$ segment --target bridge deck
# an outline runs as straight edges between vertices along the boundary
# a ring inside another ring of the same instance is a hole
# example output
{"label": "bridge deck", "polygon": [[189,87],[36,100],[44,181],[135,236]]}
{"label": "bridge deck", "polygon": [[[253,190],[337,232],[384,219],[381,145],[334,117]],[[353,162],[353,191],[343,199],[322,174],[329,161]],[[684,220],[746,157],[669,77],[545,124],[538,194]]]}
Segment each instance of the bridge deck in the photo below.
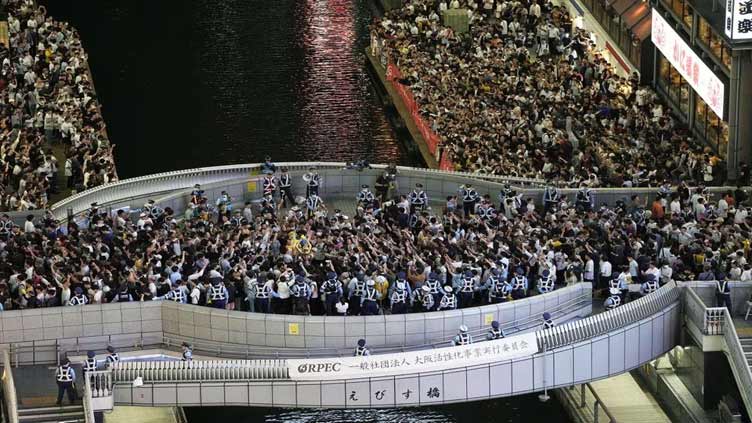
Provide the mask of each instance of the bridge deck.
{"label": "bridge deck", "polygon": [[623,374],[600,381],[592,382],[591,386],[618,422],[661,423],[671,423],[670,419],[663,411],[653,396],[645,392],[630,373]]}

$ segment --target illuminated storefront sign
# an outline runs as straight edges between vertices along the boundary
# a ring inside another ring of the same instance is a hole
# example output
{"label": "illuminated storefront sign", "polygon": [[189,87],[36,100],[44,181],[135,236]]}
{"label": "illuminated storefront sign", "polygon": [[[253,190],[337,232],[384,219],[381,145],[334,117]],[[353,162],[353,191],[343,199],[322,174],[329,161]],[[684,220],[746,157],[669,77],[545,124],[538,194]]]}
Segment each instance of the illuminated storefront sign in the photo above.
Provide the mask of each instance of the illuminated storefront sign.
{"label": "illuminated storefront sign", "polygon": [[663,55],[697,93],[719,117],[723,117],[724,103],[724,84],[670,25],[654,8],[652,14],[652,27],[651,40]]}
{"label": "illuminated storefront sign", "polygon": [[752,39],[752,0],[726,0],[725,28],[725,32],[728,37],[733,40],[747,40]]}

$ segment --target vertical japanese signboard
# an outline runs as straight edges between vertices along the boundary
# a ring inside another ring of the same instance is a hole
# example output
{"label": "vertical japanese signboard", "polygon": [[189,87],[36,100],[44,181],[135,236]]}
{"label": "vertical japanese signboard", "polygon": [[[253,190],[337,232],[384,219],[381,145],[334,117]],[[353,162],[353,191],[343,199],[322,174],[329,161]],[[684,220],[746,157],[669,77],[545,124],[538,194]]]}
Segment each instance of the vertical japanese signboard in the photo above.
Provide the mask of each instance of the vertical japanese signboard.
{"label": "vertical japanese signboard", "polygon": [[724,29],[727,36],[733,40],[747,40],[752,39],[752,0],[726,0]]}
{"label": "vertical japanese signboard", "polygon": [[717,116],[723,119],[725,88],[723,82],[702,60],[661,15],[653,8],[652,13],[652,28],[651,39],[656,47]]}

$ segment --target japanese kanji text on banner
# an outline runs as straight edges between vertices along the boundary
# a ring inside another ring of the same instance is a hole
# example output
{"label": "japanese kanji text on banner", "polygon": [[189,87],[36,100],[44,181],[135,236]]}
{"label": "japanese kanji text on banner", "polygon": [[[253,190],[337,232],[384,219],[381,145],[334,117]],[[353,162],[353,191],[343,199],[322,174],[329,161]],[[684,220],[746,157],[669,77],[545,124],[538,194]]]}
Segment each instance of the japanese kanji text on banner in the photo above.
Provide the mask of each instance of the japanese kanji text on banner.
{"label": "japanese kanji text on banner", "polygon": [[352,357],[342,357],[326,359],[294,360],[287,360],[291,380],[329,380],[402,375],[413,373],[436,371],[499,362],[529,356],[539,352],[535,332],[496,340],[468,345],[400,353]]}
{"label": "japanese kanji text on banner", "polygon": [[660,14],[657,10],[652,9],[652,26],[651,39],[658,49],[718,117],[723,118],[725,90],[724,84]]}

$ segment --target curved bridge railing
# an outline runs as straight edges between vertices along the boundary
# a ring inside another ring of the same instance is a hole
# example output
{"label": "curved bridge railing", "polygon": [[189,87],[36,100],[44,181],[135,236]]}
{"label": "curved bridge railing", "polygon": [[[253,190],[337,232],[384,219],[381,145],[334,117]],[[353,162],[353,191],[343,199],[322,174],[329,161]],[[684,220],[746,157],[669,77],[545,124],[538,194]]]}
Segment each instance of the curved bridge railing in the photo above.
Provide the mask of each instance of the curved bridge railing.
{"label": "curved bridge railing", "polygon": [[[462,402],[516,395],[592,381],[628,371],[661,355],[676,345],[680,313],[679,288],[672,284],[664,287],[655,294],[636,301],[623,313],[636,320],[626,322],[614,312],[613,323],[605,323],[599,319],[585,319],[579,333],[556,338],[546,331],[457,348],[464,349],[465,355],[445,357],[444,351],[455,351],[451,348],[399,354],[376,355],[362,358],[341,358],[302,360],[286,360],[290,379],[263,380],[232,378],[196,383],[195,372],[189,365],[171,374],[170,379],[163,382],[152,381],[139,387],[120,382],[115,390],[115,403],[138,405],[245,405],[283,407],[351,408],[410,406]],[[499,352],[508,348],[530,349],[529,338],[535,348],[512,359],[476,364],[473,360],[474,354],[491,354],[498,343]],[[447,363],[439,368],[426,364],[431,358],[441,360],[441,356],[450,360],[457,358],[456,364]],[[536,339],[558,344],[556,348],[539,351]],[[383,369],[398,364],[393,357],[404,357],[402,371]],[[360,360],[357,369],[348,370],[357,377],[345,376],[352,360]],[[308,370],[317,372],[314,376],[301,374]],[[408,362],[408,358],[420,358],[415,362]]]}

